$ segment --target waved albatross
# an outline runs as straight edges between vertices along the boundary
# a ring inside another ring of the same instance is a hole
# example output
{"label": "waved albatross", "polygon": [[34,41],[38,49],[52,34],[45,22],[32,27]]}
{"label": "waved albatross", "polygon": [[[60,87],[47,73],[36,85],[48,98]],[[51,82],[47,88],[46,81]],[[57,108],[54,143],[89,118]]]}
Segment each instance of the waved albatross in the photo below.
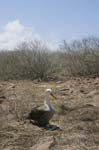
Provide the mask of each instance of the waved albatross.
{"label": "waved albatross", "polygon": [[57,98],[53,93],[51,89],[46,89],[45,93],[44,108],[45,109],[38,109],[36,108],[32,109],[28,116],[28,120],[29,118],[31,120],[33,124],[40,126],[45,127],[50,124],[49,123],[49,122],[51,118],[52,118],[55,113],[55,110],[53,106],[50,101],[51,98],[57,99]]}

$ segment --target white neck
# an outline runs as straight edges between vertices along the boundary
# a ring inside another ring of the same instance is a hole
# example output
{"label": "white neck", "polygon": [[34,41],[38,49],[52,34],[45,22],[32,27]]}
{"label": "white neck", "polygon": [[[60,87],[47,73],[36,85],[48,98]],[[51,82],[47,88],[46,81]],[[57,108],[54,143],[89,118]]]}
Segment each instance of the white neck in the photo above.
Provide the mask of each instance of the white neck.
{"label": "white neck", "polygon": [[47,93],[45,99],[44,103],[45,107],[45,110],[51,111],[55,111],[53,106],[52,105],[50,101],[50,94]]}

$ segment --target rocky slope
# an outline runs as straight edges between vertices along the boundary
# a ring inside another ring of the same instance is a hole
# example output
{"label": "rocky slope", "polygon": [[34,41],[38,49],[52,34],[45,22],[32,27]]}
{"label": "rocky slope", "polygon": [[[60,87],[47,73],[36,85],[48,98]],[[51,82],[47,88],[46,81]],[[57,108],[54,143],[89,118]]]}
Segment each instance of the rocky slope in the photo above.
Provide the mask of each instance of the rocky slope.
{"label": "rocky slope", "polygon": [[[22,81],[0,82],[0,150],[58,150],[99,150],[99,78],[75,78],[73,79],[69,79],[64,81],[50,82],[40,82],[40,83],[28,81]],[[57,96],[59,100],[53,101],[53,105],[56,107],[57,113],[51,121],[51,123],[60,125],[62,127],[62,131],[58,130],[52,131],[37,127],[30,123],[26,118],[28,114],[34,106],[39,105],[39,106],[43,105],[44,96],[44,92],[46,88],[52,88]]]}

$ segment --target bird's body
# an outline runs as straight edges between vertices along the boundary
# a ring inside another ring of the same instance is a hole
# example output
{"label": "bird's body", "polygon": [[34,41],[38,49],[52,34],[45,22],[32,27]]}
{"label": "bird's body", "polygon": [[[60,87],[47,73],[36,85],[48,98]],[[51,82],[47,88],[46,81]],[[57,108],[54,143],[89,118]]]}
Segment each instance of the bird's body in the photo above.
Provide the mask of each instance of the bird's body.
{"label": "bird's body", "polygon": [[44,125],[48,124],[50,119],[53,117],[54,113],[55,112],[51,112],[46,110],[41,110],[35,109],[31,111],[29,115],[29,117],[32,121],[33,119],[34,124],[43,125]]}
{"label": "bird's body", "polygon": [[46,95],[44,103],[44,109],[38,109],[36,108],[32,109],[30,113],[29,114],[28,118],[32,120],[34,124],[43,125],[41,126],[49,124],[50,119],[52,118],[55,113],[55,110],[50,101],[50,97],[52,97],[57,98],[52,94],[52,90],[50,89],[46,89]]}

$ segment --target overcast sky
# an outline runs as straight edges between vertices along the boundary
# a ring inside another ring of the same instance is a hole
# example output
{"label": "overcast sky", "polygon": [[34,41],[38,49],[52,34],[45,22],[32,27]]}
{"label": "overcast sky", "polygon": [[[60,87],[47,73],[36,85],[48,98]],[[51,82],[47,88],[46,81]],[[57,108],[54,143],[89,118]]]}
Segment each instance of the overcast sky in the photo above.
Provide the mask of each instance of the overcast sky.
{"label": "overcast sky", "polygon": [[22,41],[28,41],[35,38],[40,40],[44,40],[48,42],[50,46],[56,46],[58,42],[64,39],[68,40],[77,39],[78,39],[92,35],[97,36],[99,36],[99,0],[0,0],[0,48],[12,48],[18,43]]}

